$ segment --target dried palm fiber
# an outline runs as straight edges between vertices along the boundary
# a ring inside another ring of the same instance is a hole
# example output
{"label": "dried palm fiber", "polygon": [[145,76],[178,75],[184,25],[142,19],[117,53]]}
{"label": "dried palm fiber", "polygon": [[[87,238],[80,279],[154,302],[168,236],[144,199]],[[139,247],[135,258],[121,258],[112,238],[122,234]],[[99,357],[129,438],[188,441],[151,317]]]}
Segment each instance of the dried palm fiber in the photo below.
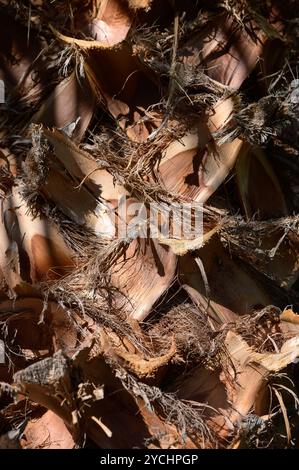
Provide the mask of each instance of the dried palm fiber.
{"label": "dried palm fiber", "polygon": [[[229,243],[230,249],[243,259],[245,259],[256,268],[280,282],[282,286],[288,289],[292,287],[296,282],[298,278],[298,216],[291,216],[283,218],[258,222],[253,220],[246,221],[240,217],[233,220],[228,220],[223,229],[222,235],[224,240]],[[226,236],[226,231],[230,232]]]}
{"label": "dried palm fiber", "polygon": [[[250,410],[254,406],[259,407],[259,392],[262,388],[267,377],[272,372],[276,372],[283,369],[289,362],[291,357],[298,357],[298,338],[294,338],[286,342],[279,353],[266,353],[262,354],[254,352],[241,337],[232,332],[228,332],[225,342],[227,352],[231,362],[225,372],[216,369],[211,375],[211,370],[206,370],[201,367],[192,371],[192,379],[190,375],[182,381],[178,380],[173,386],[175,388],[179,387],[179,397],[182,398],[201,402],[203,397],[211,407],[215,408],[223,412],[222,416],[210,418],[217,428],[219,425],[219,435],[224,439],[232,431],[236,422],[241,420]],[[197,380],[193,381],[196,373]],[[197,386],[200,381],[201,386]]]}
{"label": "dried palm fiber", "polygon": [[[126,194],[125,190],[113,184],[112,176],[105,170],[100,170],[95,162],[91,159],[87,153],[79,150],[63,136],[59,133],[47,134],[50,142],[54,143],[55,155],[63,161],[66,168],[70,174],[77,182],[77,187],[85,179],[81,190],[71,189],[73,185],[72,180],[69,180],[69,188],[66,184],[65,178],[62,173],[56,172],[51,176],[52,169],[48,176],[43,194],[58,206],[68,216],[80,225],[84,224],[96,233],[109,236],[109,214],[104,215],[107,211],[102,201],[112,203],[117,200],[119,194]],[[115,284],[127,293],[134,309],[144,309],[148,312],[151,306],[172,280],[174,274],[175,262],[174,255],[167,256],[167,250],[158,245],[156,249],[162,263],[166,263],[162,274],[154,268],[150,270],[151,263],[147,264],[147,257],[152,257],[150,244],[146,240],[139,242],[133,242],[126,252],[124,260],[119,260],[113,269],[115,273],[112,277],[112,283],[115,277]],[[75,211],[80,199],[83,218]],[[153,282],[149,283],[149,275],[152,270]],[[57,185],[61,180],[61,189],[57,194]],[[141,281],[144,276],[144,288],[141,290]],[[123,269],[126,273],[127,282],[122,274]],[[86,201],[85,208],[83,204],[83,194]],[[30,164],[27,160],[27,168],[31,169]],[[160,289],[158,286],[159,278],[161,285]],[[136,278],[140,281],[136,286]],[[141,302],[137,297],[142,296]],[[28,174],[32,180],[33,175]],[[104,188],[101,192],[98,188]],[[129,282],[129,288],[125,284]],[[148,299],[146,304],[144,298]],[[136,257],[139,263],[136,264]],[[138,307],[134,306],[135,301]],[[157,241],[152,242],[157,245]],[[144,247],[146,251],[142,253]],[[110,227],[113,228],[111,222]]]}
{"label": "dried palm fiber", "polygon": [[[292,214],[292,198],[285,183],[285,167],[278,171],[270,149],[291,153],[289,115],[273,111],[268,87],[282,63],[270,53],[275,49],[294,67],[295,41],[291,39],[290,2],[214,2],[170,2],[80,1],[63,2],[0,2],[17,39],[1,49],[1,73],[16,77],[8,89],[9,103],[1,111],[1,155],[0,187],[3,211],[0,255],[2,278],[0,301],[1,338],[6,342],[7,363],[0,367],[0,379],[13,384],[0,386],[1,418],[16,431],[29,394],[29,422],[25,424],[25,439],[15,443],[24,447],[83,446],[86,438],[99,447],[212,448],[248,445],[279,445],[264,431],[260,440],[254,425],[280,435],[279,446],[293,446],[292,433],[298,432],[292,416],[297,385],[284,389],[283,375],[292,381],[298,354],[296,214]],[[172,238],[140,239],[135,235],[123,240],[113,240],[108,208],[118,211],[118,195],[126,195],[128,209],[136,202],[186,203],[203,202],[204,236],[185,241]],[[251,134],[247,122],[262,107],[264,123],[278,134],[263,143],[261,125],[256,123]],[[283,126],[269,126],[271,112],[285,120]],[[16,49],[20,57],[16,64],[10,59]],[[282,75],[287,81],[293,77],[284,67]],[[61,429],[61,441],[54,443]]]}
{"label": "dried palm fiber", "polygon": [[[207,158],[209,162],[212,166],[210,172],[213,176],[212,183],[212,187],[207,189],[202,196],[202,199],[196,199],[203,202],[217,187],[221,183],[228,173],[230,169],[234,164],[238,149],[241,147],[241,142],[236,141],[227,148],[227,152],[231,154],[231,161],[218,166],[217,161],[214,157]],[[167,174],[167,179],[171,178],[171,172],[168,171],[169,166],[173,164],[173,168],[176,168],[175,173],[176,180],[177,178],[178,164],[174,164],[177,162],[172,162],[168,163],[168,160],[170,160],[169,153],[171,156],[171,147],[165,157],[166,163],[165,171]],[[195,135],[192,143],[192,137],[190,142],[191,147],[195,148],[193,152],[190,152],[190,162],[192,162],[194,156],[197,152],[198,144],[196,140],[196,135]],[[187,158],[181,158],[180,154],[177,159],[178,160],[184,161],[184,167],[182,170],[184,179],[186,176],[186,169],[185,167]],[[217,129],[217,115],[210,119],[212,121],[211,125],[213,130]],[[225,114],[226,111],[226,115],[222,121],[228,118],[230,110],[230,106],[224,104],[223,108],[226,106]],[[172,192],[178,192],[182,194],[181,187],[179,191],[177,187],[173,188],[165,183],[167,188],[175,191]],[[204,132],[208,135],[204,141],[203,140],[202,147],[204,148],[208,140],[209,142],[209,131]],[[141,314],[137,312],[137,317],[141,319],[146,315],[146,310],[144,314],[143,311]],[[233,145],[236,148],[235,153],[231,153],[230,149]],[[159,167],[160,173],[163,168],[163,158]],[[205,171],[209,176],[209,171],[206,167],[208,165],[205,165]],[[195,179],[199,179],[200,181],[200,176],[195,175]],[[214,173],[215,168],[216,166],[217,170],[216,177]],[[101,46],[95,43],[94,46],[100,48]],[[223,118],[224,117],[220,115],[218,118],[220,123],[221,116]],[[81,44],[82,48],[86,47],[85,45]],[[205,185],[207,188],[208,185],[205,180]],[[176,149],[172,152],[176,154]],[[225,153],[223,157],[223,160],[225,160]],[[60,38],[66,40],[66,38]],[[217,179],[217,173],[219,174]],[[165,285],[162,287],[165,289]],[[190,180],[193,178],[191,176]],[[186,148],[185,141],[184,143]],[[214,152],[217,153],[217,150]],[[104,52],[100,51],[102,53]]]}
{"label": "dried palm fiber", "polygon": [[[158,407],[160,399],[166,413],[171,403],[172,398],[160,393],[160,398],[156,391],[156,398],[147,396],[151,391],[150,387],[140,383],[119,366],[115,376],[110,369],[113,363],[109,357],[113,351],[101,353],[99,348],[87,344],[69,363],[59,352],[52,359],[40,363],[40,366],[53,369],[52,382],[47,384],[50,389],[59,391],[57,380],[63,381],[67,390],[71,391],[69,380],[69,375],[73,366],[81,368],[81,363],[86,364],[86,354],[89,359],[89,366],[87,370],[84,364],[83,380],[87,383],[93,383],[95,387],[100,385],[99,381],[105,380],[107,390],[118,390],[117,394],[110,394],[110,398],[105,396],[105,390],[101,399],[93,404],[91,408],[80,405],[80,399],[84,399],[84,395],[79,398],[79,393],[84,382],[77,387],[79,409],[72,412],[72,402],[65,403],[63,407],[58,406],[57,399],[51,399],[45,387],[47,383],[46,375],[41,376],[42,369],[36,366],[16,375],[15,379],[20,390],[29,392],[30,396],[40,403],[45,403],[68,422],[68,426],[74,429],[83,419],[89,432],[94,439],[102,442],[102,446],[111,445],[110,436],[110,429],[114,430],[115,445],[119,447],[131,446],[138,439],[141,443],[144,438],[150,439],[163,448],[167,448],[172,445],[194,447],[194,445],[187,436],[180,438],[178,429],[180,425],[192,426],[192,421],[197,419],[202,428],[194,429],[194,436],[200,442],[204,442],[204,433],[209,431],[200,422],[200,416],[188,416],[188,408],[182,404],[180,409],[182,423],[171,423],[171,417],[164,421]],[[129,413],[139,410],[135,415],[134,427],[125,434],[115,425],[115,409],[117,409],[117,421],[125,423]],[[133,387],[140,392],[135,398],[132,393]],[[38,380],[40,385],[35,385],[38,374],[40,376]],[[183,421],[188,419],[192,420],[188,424]]]}

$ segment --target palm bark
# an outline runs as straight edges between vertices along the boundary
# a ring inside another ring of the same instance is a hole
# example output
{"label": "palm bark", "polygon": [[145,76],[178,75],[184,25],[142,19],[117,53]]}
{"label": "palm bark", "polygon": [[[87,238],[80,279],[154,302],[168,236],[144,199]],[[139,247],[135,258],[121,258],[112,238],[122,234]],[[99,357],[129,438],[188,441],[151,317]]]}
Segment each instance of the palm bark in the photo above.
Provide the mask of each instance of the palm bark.
{"label": "palm bark", "polygon": [[[116,0],[56,2],[9,2],[0,0],[0,77],[6,85],[6,103],[1,105],[0,126],[0,306],[1,338],[5,343],[6,361],[0,365],[0,447],[47,448],[72,448],[90,444],[103,448],[197,448],[292,447],[296,444],[299,340],[298,317],[298,174],[298,107],[294,76],[298,51],[292,1],[203,1]],[[194,240],[134,235],[121,239],[115,237],[111,210],[121,220],[120,196],[126,196],[128,209],[137,202],[161,204],[203,203],[203,239],[195,235]],[[9,442],[8,430],[17,428],[26,405],[28,418],[23,435],[14,443]]]}

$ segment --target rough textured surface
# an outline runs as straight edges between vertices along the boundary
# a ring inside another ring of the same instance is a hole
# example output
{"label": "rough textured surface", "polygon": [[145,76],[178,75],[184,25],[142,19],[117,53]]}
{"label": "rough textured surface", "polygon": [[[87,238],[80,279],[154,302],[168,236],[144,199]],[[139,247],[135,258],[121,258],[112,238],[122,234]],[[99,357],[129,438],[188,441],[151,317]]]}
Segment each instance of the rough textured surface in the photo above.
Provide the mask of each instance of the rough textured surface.
{"label": "rough textured surface", "polygon": [[[5,86],[5,103],[0,103],[0,338],[4,346],[3,364],[0,351],[0,448],[49,449],[92,447],[113,449],[140,448],[160,449],[298,447],[299,268],[298,111],[298,20],[294,0],[215,0],[151,0],[0,1],[0,78]],[[201,203],[203,233],[177,237],[172,207]],[[167,209],[158,216],[157,234],[150,232],[150,203]],[[143,214],[136,223],[136,203],[143,203]],[[171,231],[164,234],[169,215]]]}

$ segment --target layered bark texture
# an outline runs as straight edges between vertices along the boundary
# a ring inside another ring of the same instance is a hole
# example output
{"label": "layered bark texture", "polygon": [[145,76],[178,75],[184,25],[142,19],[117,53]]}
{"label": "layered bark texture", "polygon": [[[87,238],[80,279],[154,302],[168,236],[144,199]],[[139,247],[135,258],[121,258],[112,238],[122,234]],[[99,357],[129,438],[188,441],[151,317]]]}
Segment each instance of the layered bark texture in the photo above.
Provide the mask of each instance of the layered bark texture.
{"label": "layered bark texture", "polygon": [[[51,449],[77,447],[179,449],[210,448],[283,448],[299,446],[299,368],[299,149],[298,134],[299,94],[298,63],[299,35],[296,2],[292,0],[77,0],[48,2],[44,0],[0,0],[0,79],[6,92],[0,109],[0,448]],[[171,210],[174,205],[201,207],[202,232],[189,237],[176,236],[170,218],[170,232],[163,231],[166,222],[161,215],[155,237],[148,227],[152,204]],[[143,203],[145,227],[127,230],[124,237],[116,227],[132,228],[136,204]]]}

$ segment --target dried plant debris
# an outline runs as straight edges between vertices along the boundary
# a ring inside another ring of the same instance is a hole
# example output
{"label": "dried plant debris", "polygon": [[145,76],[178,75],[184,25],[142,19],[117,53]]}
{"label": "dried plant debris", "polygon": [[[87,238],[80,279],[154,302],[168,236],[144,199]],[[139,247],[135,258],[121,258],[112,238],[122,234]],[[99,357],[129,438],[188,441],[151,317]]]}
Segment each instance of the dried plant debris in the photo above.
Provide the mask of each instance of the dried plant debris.
{"label": "dried plant debris", "polygon": [[[298,112],[298,21],[294,0],[190,1],[128,0],[0,1],[0,157],[0,448],[45,449],[94,447],[107,448],[193,449],[198,448],[298,448],[299,267]],[[197,230],[179,235],[175,225],[191,206],[191,221]],[[161,209],[152,232],[152,207]],[[174,208],[183,207],[185,211],[176,216]]]}
{"label": "dried plant debris", "polygon": [[281,96],[270,95],[261,98],[258,102],[250,104],[247,106],[242,106],[238,102],[238,109],[234,114],[230,123],[215,136],[219,143],[224,143],[235,138],[240,136],[249,143],[263,147],[270,141],[274,141],[277,145],[282,143],[292,149],[297,155],[298,151],[298,114],[299,112],[298,103],[292,101],[292,94],[284,98]]}

